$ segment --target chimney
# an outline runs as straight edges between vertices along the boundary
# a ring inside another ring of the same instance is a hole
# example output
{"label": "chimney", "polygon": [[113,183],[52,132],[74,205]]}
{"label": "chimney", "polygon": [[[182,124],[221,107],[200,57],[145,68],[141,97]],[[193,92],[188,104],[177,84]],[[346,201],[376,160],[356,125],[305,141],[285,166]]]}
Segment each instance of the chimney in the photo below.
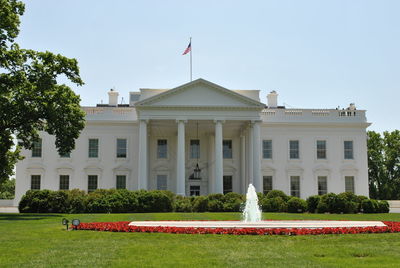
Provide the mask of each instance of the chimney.
{"label": "chimney", "polygon": [[110,89],[109,93],[108,91],[109,99],[109,106],[117,106],[118,102],[118,97],[119,93],[116,91],[113,90],[115,89]]}
{"label": "chimney", "polygon": [[268,108],[277,108],[278,104],[277,101],[278,95],[276,91],[274,90],[270,92],[267,96]]}

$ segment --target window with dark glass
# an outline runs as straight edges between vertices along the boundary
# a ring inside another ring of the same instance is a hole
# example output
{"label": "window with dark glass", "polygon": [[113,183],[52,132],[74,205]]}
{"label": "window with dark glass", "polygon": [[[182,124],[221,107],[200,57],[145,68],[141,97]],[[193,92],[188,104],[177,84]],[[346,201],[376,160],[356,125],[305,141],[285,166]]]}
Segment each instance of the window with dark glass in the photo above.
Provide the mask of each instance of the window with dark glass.
{"label": "window with dark glass", "polygon": [[32,151],[32,157],[40,157],[38,158],[42,157],[42,139],[39,138],[39,139],[33,142]]}
{"label": "window with dark glass", "polygon": [[297,140],[290,140],[289,145],[290,145],[290,149],[288,150],[290,150],[289,155],[290,153],[290,159],[299,159],[299,141]]}
{"label": "window with dark glass", "polygon": [[352,159],[354,158],[353,153],[353,141],[344,141],[344,159]]}
{"label": "window with dark glass", "polygon": [[167,175],[157,175],[157,190],[167,190]]}
{"label": "window with dark glass", "polygon": [[126,158],[127,156],[127,140],[125,139],[117,139],[117,158]]}
{"label": "window with dark glass", "polygon": [[196,139],[194,140],[190,140],[190,158],[193,159],[199,159],[200,157],[200,140]]}
{"label": "window with dark glass", "polygon": [[39,175],[31,175],[31,190],[40,190],[41,182],[41,176]]}
{"label": "window with dark glass", "polygon": [[60,181],[59,188],[61,190],[69,190],[69,175],[60,175],[59,177]]}
{"label": "window with dark glass", "polygon": [[272,140],[263,140],[263,158],[266,159],[272,159]]}
{"label": "window with dark glass", "polygon": [[89,139],[89,149],[88,154],[89,158],[98,158],[99,144],[99,140],[97,139]]}
{"label": "window with dark glass", "polygon": [[168,158],[167,157],[167,140],[165,139],[159,139],[157,142],[157,158],[162,159]]}
{"label": "window with dark glass", "polygon": [[326,159],[326,141],[324,140],[317,140],[317,159]]}
{"label": "window with dark glass", "polygon": [[291,196],[300,197],[300,177],[298,176],[291,176],[290,179],[290,187],[291,193],[290,191]]}
{"label": "window with dark glass", "polygon": [[116,189],[126,189],[126,175],[117,175],[116,178]]}
{"label": "window with dark glass", "polygon": [[223,140],[223,158],[226,159],[232,159],[232,140]]}
{"label": "window with dark glass", "polygon": [[232,176],[223,176],[223,194],[225,194],[233,191],[232,182]]}
{"label": "window with dark glass", "polygon": [[354,176],[345,176],[345,192],[348,192],[355,193],[354,182]]}
{"label": "window with dark glass", "polygon": [[273,189],[272,176],[263,176],[263,193],[266,194]]}
{"label": "window with dark glass", "polygon": [[322,195],[327,194],[328,190],[327,192],[327,177],[325,176],[318,176],[318,195]]}
{"label": "window with dark glass", "polygon": [[200,196],[200,186],[196,185],[191,185],[190,188],[190,196]]}
{"label": "window with dark glass", "polygon": [[98,186],[98,176],[96,175],[88,175],[88,191],[89,193],[94,191],[97,190]]}

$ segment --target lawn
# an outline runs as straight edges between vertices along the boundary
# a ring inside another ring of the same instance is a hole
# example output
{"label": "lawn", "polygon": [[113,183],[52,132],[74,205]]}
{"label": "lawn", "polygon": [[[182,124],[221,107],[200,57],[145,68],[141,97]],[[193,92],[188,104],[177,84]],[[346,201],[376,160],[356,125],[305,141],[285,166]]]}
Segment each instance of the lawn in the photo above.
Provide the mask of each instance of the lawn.
{"label": "lawn", "polygon": [[[48,214],[0,214],[0,267],[159,267],[399,267],[400,259],[400,233],[390,234],[321,235],[317,236],[244,236],[222,235],[195,235],[152,233],[121,233],[86,231],[65,231],[65,227],[60,224],[63,217],[70,219],[78,218],[83,222],[146,220],[240,220],[240,213],[150,213],[148,214],[92,214],[70,215]],[[263,219],[312,219],[335,220],[377,220],[400,221],[400,214],[376,214],[340,215],[265,213]]]}

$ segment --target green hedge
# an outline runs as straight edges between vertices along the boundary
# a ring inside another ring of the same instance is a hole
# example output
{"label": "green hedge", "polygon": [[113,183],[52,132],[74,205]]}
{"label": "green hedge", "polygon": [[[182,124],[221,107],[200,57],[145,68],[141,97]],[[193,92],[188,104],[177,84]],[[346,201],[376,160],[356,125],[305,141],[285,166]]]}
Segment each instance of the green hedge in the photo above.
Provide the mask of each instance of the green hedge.
{"label": "green hedge", "polygon": [[[67,191],[28,190],[19,203],[19,211],[29,213],[120,213],[153,212],[239,212],[243,210],[245,196],[237,193],[217,194],[211,194],[207,196],[186,197],[178,196],[169,191],[161,191],[157,190],[149,191],[142,190],[136,191],[110,189],[108,190],[100,189],[88,194],[81,190],[75,189]],[[281,212],[298,213],[307,211],[311,213],[387,213],[390,205],[385,201],[378,201],[362,196],[358,196],[351,193],[344,193],[338,194],[330,193],[320,196],[310,196],[306,201],[296,197],[287,196],[283,191],[274,190],[265,195],[259,193],[259,204],[264,212]]]}

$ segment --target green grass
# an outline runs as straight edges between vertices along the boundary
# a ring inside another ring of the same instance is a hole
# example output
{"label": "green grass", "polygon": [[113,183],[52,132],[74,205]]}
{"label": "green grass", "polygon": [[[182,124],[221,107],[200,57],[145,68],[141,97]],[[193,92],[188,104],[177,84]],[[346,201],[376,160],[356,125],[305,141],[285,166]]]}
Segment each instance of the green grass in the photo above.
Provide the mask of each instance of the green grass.
{"label": "green grass", "polygon": [[[151,233],[118,233],[87,231],[65,231],[65,227],[60,224],[63,217],[70,219],[78,218],[83,222],[149,220],[240,220],[240,213],[152,213],[150,214],[93,214],[71,215],[45,214],[0,214],[0,267],[199,267],[400,267],[400,233],[392,234],[321,235],[317,236],[242,236],[220,235],[194,235]],[[264,213],[264,219],[314,219],[337,220],[377,220],[400,221],[400,214],[339,215]]]}

